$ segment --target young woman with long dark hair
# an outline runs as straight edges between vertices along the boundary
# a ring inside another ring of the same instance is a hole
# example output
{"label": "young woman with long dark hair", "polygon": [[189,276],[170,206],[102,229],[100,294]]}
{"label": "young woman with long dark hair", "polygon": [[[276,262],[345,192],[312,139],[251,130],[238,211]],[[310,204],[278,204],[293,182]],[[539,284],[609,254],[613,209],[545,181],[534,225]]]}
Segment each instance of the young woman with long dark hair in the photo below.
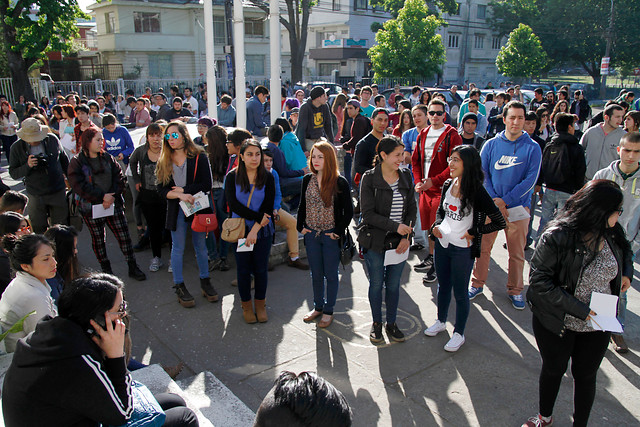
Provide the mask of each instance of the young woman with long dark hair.
{"label": "young woman with long dark hair", "polygon": [[[228,137],[226,130],[222,126],[215,125],[208,129],[204,137],[206,144],[206,149],[208,156],[212,174],[212,182],[211,199],[215,206],[215,211],[220,229],[224,221],[227,217],[226,204],[224,194],[224,181],[229,161],[229,155],[227,147]],[[207,237],[207,245],[209,260],[209,270],[213,270],[228,271],[230,268],[227,262],[229,243],[221,239],[216,240],[215,233],[210,233]]]}
{"label": "young woman with long dark hair", "polygon": [[8,334],[4,341],[7,352],[15,351],[17,341],[35,330],[37,322],[46,315],[57,316],[56,305],[50,295],[51,289],[45,280],[53,278],[56,274],[56,261],[54,257],[54,245],[42,235],[30,234],[19,237],[10,234],[3,237],[2,246],[10,255],[11,266],[16,271],[16,275],[2,295],[0,302],[0,324],[5,332],[22,318],[33,311],[36,311],[24,320],[22,331]]}
{"label": "young woman with long dark hair", "polygon": [[80,271],[78,257],[77,258],[78,251],[77,247],[78,239],[78,231],[72,226],[56,224],[45,231],[44,236],[52,242],[55,246],[55,258],[57,262],[57,272],[54,278],[46,280],[51,288],[51,295],[55,302],[57,303],[65,284],[68,284],[80,275]]}
{"label": "young woman with long dark hair", "polygon": [[[110,261],[107,256],[105,226],[109,227],[116,238],[123,254],[127,260],[129,277],[139,280],[145,280],[146,276],[138,267],[133,250],[126,215],[123,195],[124,185],[124,177],[120,166],[113,156],[103,150],[103,136],[99,129],[92,127],[83,132],[80,139],[81,152],[74,156],[69,165],[68,172],[69,182],[79,199],[78,204],[83,219],[90,233],[94,252],[103,272],[113,274]],[[93,213],[93,205],[101,205],[105,210],[113,206],[114,214],[109,216],[94,218]]]}
{"label": "young woman with long dark hair", "polygon": [[417,212],[412,173],[407,169],[400,169],[404,155],[404,145],[398,137],[388,136],[382,138],[376,148],[375,167],[364,173],[360,187],[360,201],[362,209],[362,220],[358,238],[369,276],[369,300],[372,312],[373,324],[370,333],[370,341],[375,344],[383,342],[382,327],[382,296],[384,287],[386,311],[386,324],[385,328],[390,339],[399,342],[405,341],[405,337],[396,324],[400,282],[406,260],[396,264],[384,265],[385,254],[386,250],[395,250],[399,255],[409,250],[412,228],[415,224]]}
{"label": "young woman with long dark hair", "polygon": [[623,194],[617,184],[609,180],[592,180],[570,198],[561,212],[547,227],[539,240],[532,258],[527,299],[533,314],[533,330],[542,360],[542,367],[539,380],[539,414],[529,419],[523,426],[532,427],[551,426],[553,409],[562,380],[570,359],[574,388],[573,426],[586,426],[596,393],[596,377],[610,340],[610,332],[594,329],[595,323],[589,320],[595,314],[590,308],[591,296],[595,292],[619,296],[620,292],[628,290],[633,273],[632,253],[624,231],[618,221],[623,205]]}
{"label": "young woman with long dark hair", "polygon": [[[240,148],[238,166],[227,174],[225,182],[225,195],[233,218],[244,218],[245,228],[246,246],[253,246],[251,251],[236,252],[237,278],[239,291],[244,319],[246,323],[267,322],[268,318],[266,308],[266,294],[268,282],[268,263],[274,229],[272,217],[275,195],[275,181],[273,175],[267,171],[263,164],[262,149],[259,143],[254,140],[246,140]],[[255,288],[253,302],[251,292],[251,274],[255,280]]]}
{"label": "young woman with long dark hair", "polygon": [[150,272],[157,272],[164,264],[161,257],[164,229],[164,223],[166,218],[167,200],[158,193],[157,188],[156,166],[161,154],[164,132],[163,126],[157,123],[152,123],[146,129],[146,143],[136,148],[130,157],[129,162],[135,189],[138,193],[137,202],[146,220],[148,234],[153,256],[149,268]]}
{"label": "young woman with long dark hair", "polygon": [[5,153],[8,163],[9,161],[10,149],[14,142],[18,139],[16,133],[20,123],[16,114],[12,109],[8,101],[3,101],[0,104],[0,138],[2,142],[2,149]]}
{"label": "young woman with long dark hair", "polygon": [[[156,174],[160,195],[167,200],[167,209],[165,227],[171,231],[172,242],[171,255],[171,264],[174,286],[180,304],[186,308],[195,307],[195,300],[184,285],[183,270],[183,261],[187,232],[193,221],[194,215],[186,217],[178,202],[182,201],[193,203],[195,194],[202,192],[208,195],[212,187],[211,172],[209,163],[202,147],[196,145],[190,137],[185,124],[180,121],[173,121],[164,129],[164,140],[161,154],[156,166]],[[219,298],[217,293],[211,284],[208,266],[206,242],[206,233],[191,231],[192,241],[196,256],[202,294],[209,302],[217,302]],[[209,208],[197,212],[202,214],[214,212]]]}
{"label": "young woman with long dark hair", "polygon": [[401,112],[399,124],[393,129],[393,136],[400,138],[402,138],[402,134],[406,131],[410,129],[415,127],[412,114],[412,109],[406,109]]}
{"label": "young woman with long dark hair", "polygon": [[314,299],[314,310],[305,315],[303,320],[309,322],[321,316],[318,327],[325,328],[331,324],[339,286],[338,270],[340,261],[340,239],[345,237],[346,230],[353,216],[353,209],[348,182],[340,175],[334,147],[326,141],[314,144],[310,152],[309,165],[311,172],[304,177],[302,182],[301,199],[297,220],[297,228],[303,235],[310,267]]}
{"label": "young woman with long dark hair", "polygon": [[[450,179],[443,184],[441,200],[431,232],[435,238],[435,254],[434,263],[439,283],[437,296],[438,318],[434,324],[425,330],[425,335],[434,336],[446,329],[446,323],[452,291],[456,301],[456,319],[454,333],[444,349],[451,352],[457,351],[465,341],[464,332],[469,312],[468,284],[475,258],[479,257],[482,235],[503,229],[507,226],[504,218],[483,186],[484,178],[480,155],[474,146],[461,145],[454,148],[449,159]],[[486,223],[487,215],[491,221]]]}

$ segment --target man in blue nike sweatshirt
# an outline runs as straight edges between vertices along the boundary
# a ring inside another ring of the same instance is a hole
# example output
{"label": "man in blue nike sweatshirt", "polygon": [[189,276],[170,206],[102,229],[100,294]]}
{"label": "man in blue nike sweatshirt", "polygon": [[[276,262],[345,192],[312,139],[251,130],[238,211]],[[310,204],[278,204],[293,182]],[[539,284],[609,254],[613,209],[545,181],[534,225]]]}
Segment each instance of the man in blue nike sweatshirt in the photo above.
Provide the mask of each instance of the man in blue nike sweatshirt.
{"label": "man in blue nike sweatshirt", "polygon": [[[538,177],[541,161],[541,147],[523,131],[526,113],[526,106],[518,101],[511,101],[503,108],[503,119],[506,129],[484,144],[481,152],[482,166],[485,176],[484,186],[498,207],[509,222],[505,231],[509,257],[507,287],[509,297],[514,308],[522,310],[526,307],[521,293],[523,288],[524,251],[526,243],[526,238],[530,217],[515,219],[519,207],[523,208],[528,215],[531,207],[531,195]],[[481,246],[481,256],[477,259],[472,276],[472,286],[469,291],[469,300],[473,299],[482,292],[487,279],[491,252],[498,232],[483,235]]]}

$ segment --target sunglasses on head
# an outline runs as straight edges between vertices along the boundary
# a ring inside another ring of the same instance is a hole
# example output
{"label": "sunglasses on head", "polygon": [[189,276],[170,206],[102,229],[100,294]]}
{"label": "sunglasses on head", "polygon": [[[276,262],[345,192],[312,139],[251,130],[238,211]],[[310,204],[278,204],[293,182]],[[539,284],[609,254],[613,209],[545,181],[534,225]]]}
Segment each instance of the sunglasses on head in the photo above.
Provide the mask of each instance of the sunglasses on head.
{"label": "sunglasses on head", "polygon": [[431,116],[437,115],[438,116],[442,116],[444,115],[444,111],[430,111],[427,113]]}
{"label": "sunglasses on head", "polygon": [[171,132],[173,133],[166,134],[164,135],[164,139],[168,141],[170,138],[177,139],[179,138],[179,133],[175,132]]}

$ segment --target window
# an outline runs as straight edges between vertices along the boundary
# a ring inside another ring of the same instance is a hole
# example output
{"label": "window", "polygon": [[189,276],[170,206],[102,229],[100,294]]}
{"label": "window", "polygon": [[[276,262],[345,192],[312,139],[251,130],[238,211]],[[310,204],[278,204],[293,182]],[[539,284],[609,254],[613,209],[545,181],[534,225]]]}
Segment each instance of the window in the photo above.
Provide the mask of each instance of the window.
{"label": "window", "polygon": [[484,47],[484,36],[482,35],[475,35],[474,48],[477,49],[483,49]]}
{"label": "window", "polygon": [[105,17],[106,33],[115,33],[115,16],[114,12],[108,12],[110,13],[105,13]]}
{"label": "window", "polygon": [[246,76],[265,76],[265,55],[246,55]]}
{"label": "window", "polygon": [[245,19],[245,35],[250,38],[260,38],[264,37],[264,21],[259,19]]}
{"label": "window", "polygon": [[333,70],[339,70],[340,68],[340,63],[322,63],[320,64],[319,65],[319,75],[322,76],[331,76]]}
{"label": "window", "polygon": [[459,46],[459,34],[449,34],[448,37],[448,48],[458,48]]}
{"label": "window", "polygon": [[133,13],[134,19],[134,27],[136,33],[160,33],[160,13],[135,12]]}
{"label": "window", "polygon": [[332,0],[332,10],[335,11],[339,11],[340,9],[340,4],[341,0]]}
{"label": "window", "polygon": [[495,50],[499,50],[501,46],[501,38],[499,37],[493,37],[492,40],[492,49]]}
{"label": "window", "polygon": [[485,5],[478,5],[477,8],[477,19],[482,20],[486,19],[486,14],[487,6]]}
{"label": "window", "polygon": [[214,15],[213,19],[214,29],[214,44],[226,44],[226,24],[223,16],[218,16]]}
{"label": "window", "polygon": [[368,0],[354,0],[354,10],[367,10],[368,4]]}
{"label": "window", "polygon": [[172,55],[162,54],[148,54],[149,68],[149,77],[154,78],[164,78],[173,77]]}

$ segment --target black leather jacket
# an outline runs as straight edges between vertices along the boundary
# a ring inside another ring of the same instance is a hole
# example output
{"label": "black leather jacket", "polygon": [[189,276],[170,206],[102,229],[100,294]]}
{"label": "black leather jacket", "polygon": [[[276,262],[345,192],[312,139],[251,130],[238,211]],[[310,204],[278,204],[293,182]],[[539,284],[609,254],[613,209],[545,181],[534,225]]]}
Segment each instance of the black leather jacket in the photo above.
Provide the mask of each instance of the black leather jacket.
{"label": "black leather jacket", "polygon": [[[565,331],[564,319],[567,313],[584,320],[590,313],[590,307],[573,296],[583,269],[583,261],[588,252],[580,233],[566,228],[552,227],[544,232],[540,239],[530,263],[529,287],[527,293],[527,301],[534,315],[542,323],[545,328],[562,337]],[[632,279],[633,275],[632,253],[621,226],[617,223],[605,236],[607,242],[610,246],[618,264],[618,273],[611,283],[611,294],[620,295],[622,275]]]}

